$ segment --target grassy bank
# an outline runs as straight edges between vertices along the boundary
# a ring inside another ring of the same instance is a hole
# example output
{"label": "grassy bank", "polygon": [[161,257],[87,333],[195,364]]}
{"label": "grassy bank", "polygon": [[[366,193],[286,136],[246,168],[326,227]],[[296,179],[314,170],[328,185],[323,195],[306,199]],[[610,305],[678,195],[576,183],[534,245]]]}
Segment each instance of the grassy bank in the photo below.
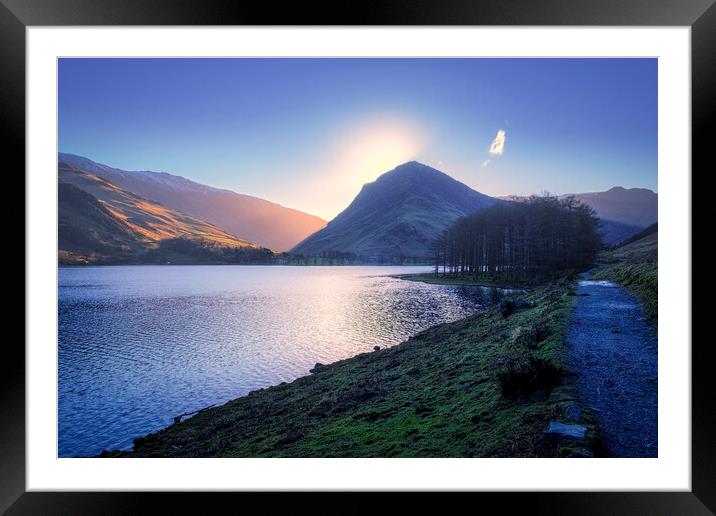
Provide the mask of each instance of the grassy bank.
{"label": "grassy bank", "polygon": [[[573,283],[565,280],[523,295],[520,302],[494,307],[483,313],[449,324],[435,326],[394,347],[360,355],[328,365],[317,365],[310,375],[288,383],[253,392],[153,434],[135,440],[134,452],[105,452],[102,456],[165,457],[501,457],[568,456],[574,450],[539,442],[541,434],[552,419],[564,419],[567,408],[577,399],[574,377],[565,371],[563,342],[575,297]],[[588,441],[595,437],[591,417],[585,413],[583,423],[589,428]]]}
{"label": "grassy bank", "polygon": [[658,233],[654,232],[638,240],[610,251],[601,254],[598,258],[597,266],[591,273],[592,279],[605,279],[617,282],[629,289],[640,301],[652,322],[656,322],[658,318]]}

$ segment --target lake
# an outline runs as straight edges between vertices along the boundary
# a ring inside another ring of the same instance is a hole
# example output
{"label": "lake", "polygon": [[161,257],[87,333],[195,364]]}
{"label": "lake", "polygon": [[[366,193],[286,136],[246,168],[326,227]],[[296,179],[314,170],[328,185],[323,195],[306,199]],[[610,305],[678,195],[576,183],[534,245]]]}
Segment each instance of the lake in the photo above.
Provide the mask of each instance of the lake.
{"label": "lake", "polygon": [[58,414],[59,456],[92,456],[106,449],[131,449],[132,439],[171,424],[174,416],[233,399],[256,389],[287,382],[309,373],[315,363],[329,363],[380,347],[395,345],[431,325],[460,319],[499,299],[498,289],[433,285],[397,279],[389,275],[430,271],[430,267],[361,266],[341,267],[241,266],[113,266],[59,268]]}

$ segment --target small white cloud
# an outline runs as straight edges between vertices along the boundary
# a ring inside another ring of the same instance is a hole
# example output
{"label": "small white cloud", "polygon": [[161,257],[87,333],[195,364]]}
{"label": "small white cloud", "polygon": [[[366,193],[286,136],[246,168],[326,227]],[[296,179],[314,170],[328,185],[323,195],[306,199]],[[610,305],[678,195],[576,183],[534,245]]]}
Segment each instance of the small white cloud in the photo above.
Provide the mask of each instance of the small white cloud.
{"label": "small white cloud", "polygon": [[489,160],[485,160],[482,164],[483,167],[485,167],[489,166],[491,160],[487,159]]}
{"label": "small white cloud", "polygon": [[489,153],[492,156],[499,156],[503,155],[506,136],[505,130],[500,129],[492,142],[490,146]]}

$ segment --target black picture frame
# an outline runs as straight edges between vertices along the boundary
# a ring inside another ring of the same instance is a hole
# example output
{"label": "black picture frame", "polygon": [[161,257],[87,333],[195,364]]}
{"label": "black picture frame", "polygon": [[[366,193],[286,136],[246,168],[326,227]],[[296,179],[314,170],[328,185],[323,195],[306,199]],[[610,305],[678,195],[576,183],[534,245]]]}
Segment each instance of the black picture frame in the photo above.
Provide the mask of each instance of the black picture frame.
{"label": "black picture frame", "polygon": [[[704,175],[716,165],[711,139],[716,121],[716,7],[713,0],[436,0],[368,1],[357,4],[320,4],[294,3],[279,7],[271,3],[223,0],[186,1],[176,0],[0,0],[0,123],[5,171],[4,184],[9,198],[3,203],[5,220],[14,220],[10,238],[14,249],[0,258],[8,270],[25,269],[25,251],[19,251],[20,231],[17,214],[24,211],[24,196],[25,144],[25,30],[27,26],[128,25],[462,25],[691,26],[692,76],[692,169]],[[25,353],[19,337],[12,337],[8,330],[23,320],[25,294],[18,274],[6,273],[16,281],[18,295],[3,311],[5,335],[0,377],[0,510],[10,514],[103,514],[148,512],[156,502],[166,512],[207,506],[207,495],[179,493],[51,493],[25,492]],[[568,514],[713,514],[716,509],[716,436],[714,388],[711,379],[714,360],[713,338],[692,339],[692,492],[588,493],[481,493],[469,504],[498,504],[501,512],[519,510]],[[376,501],[352,495],[333,510],[360,513],[376,508]],[[242,502],[266,504],[285,503],[283,496],[220,494],[220,498],[258,496],[262,499]],[[695,293],[714,290],[713,273],[701,275]],[[707,206],[708,189],[693,189],[692,206]],[[713,270],[714,259],[698,261],[692,253],[692,271]],[[302,497],[290,503],[322,512],[320,507]],[[425,507],[425,496],[413,493],[404,501]],[[692,315],[708,311],[709,303],[697,303],[694,297]],[[693,213],[694,236],[706,223]]]}

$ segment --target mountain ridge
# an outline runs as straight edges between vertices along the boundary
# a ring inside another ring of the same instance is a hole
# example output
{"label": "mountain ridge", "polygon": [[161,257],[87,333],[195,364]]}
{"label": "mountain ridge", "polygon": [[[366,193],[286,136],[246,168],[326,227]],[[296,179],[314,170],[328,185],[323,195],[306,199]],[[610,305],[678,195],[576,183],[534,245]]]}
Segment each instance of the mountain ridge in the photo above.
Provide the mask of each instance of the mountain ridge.
{"label": "mountain ridge", "polygon": [[91,195],[113,216],[123,222],[148,242],[154,242],[169,238],[187,237],[202,238],[209,242],[236,247],[258,247],[254,243],[238,238],[221,229],[193,216],[168,208],[120,188],[110,181],[62,162],[58,166],[59,184],[70,184]]}
{"label": "mountain ridge", "polygon": [[[59,153],[59,174],[67,183],[68,171],[61,171],[64,165],[94,178],[76,186],[95,194],[103,206],[122,219],[131,219],[92,189],[104,181],[113,188],[125,190],[124,196],[135,196],[151,203],[150,211],[161,212],[165,221],[173,219],[178,231],[160,223],[163,233],[150,235],[153,226],[129,224],[130,228],[154,241],[204,233],[217,245],[265,247],[261,242],[274,241],[274,251],[287,250],[302,256],[346,256],[369,260],[416,258],[422,260],[430,257],[432,243],[442,230],[461,217],[498,202],[519,201],[527,198],[522,196],[491,197],[475,190],[439,170],[416,161],[404,163],[382,174],[374,181],[364,184],[352,202],[330,222],[259,198],[203,184],[165,172],[120,170],[74,154]],[[650,189],[615,186],[606,191],[562,195],[558,197],[572,196],[593,208],[601,220],[601,232],[605,243],[612,245],[627,238],[657,220],[658,195]],[[311,218],[308,226],[290,228],[281,235],[274,231],[271,238],[265,235],[276,229],[284,231],[297,214]],[[108,223],[88,223],[99,235]],[[120,204],[125,207],[142,201],[124,199]],[[284,249],[277,241],[295,242],[293,246]],[[226,230],[227,226],[246,231],[242,233]],[[189,223],[189,229],[181,230],[182,220]],[[130,237],[114,235],[122,242]],[[260,237],[251,240],[245,233]],[[100,211],[90,209],[101,219]],[[223,220],[225,224],[217,224],[214,220]]]}
{"label": "mountain ridge", "polygon": [[213,224],[233,235],[279,252],[287,250],[326,225],[326,221],[316,216],[257,197],[217,188],[166,172],[142,171],[128,171],[112,167],[75,154],[59,153],[57,159],[108,180],[123,189],[175,210],[194,216]]}
{"label": "mountain ridge", "polygon": [[602,192],[591,192],[567,194],[559,197],[572,196],[593,208],[599,217],[605,220],[617,222],[642,228],[657,222],[658,214],[658,194],[649,189],[643,188],[627,188],[616,186]]}

